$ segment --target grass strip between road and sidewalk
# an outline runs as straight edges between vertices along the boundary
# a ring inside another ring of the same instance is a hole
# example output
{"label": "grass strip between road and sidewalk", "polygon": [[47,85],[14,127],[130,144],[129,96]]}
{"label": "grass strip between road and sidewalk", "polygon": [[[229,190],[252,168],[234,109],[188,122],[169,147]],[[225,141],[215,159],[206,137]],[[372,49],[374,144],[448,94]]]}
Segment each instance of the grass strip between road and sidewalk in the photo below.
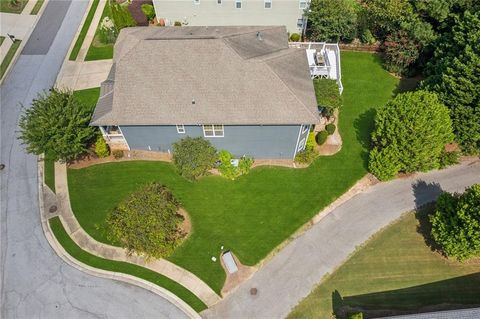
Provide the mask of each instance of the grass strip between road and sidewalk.
{"label": "grass strip between road and sidewalk", "polygon": [[98,6],[99,2],[99,0],[94,0],[91,7],[90,8],[88,14],[80,32],[78,36],[74,46],[70,54],[69,59],[70,61],[74,61],[76,60],[80,50],[82,46],[94,16]]}
{"label": "grass strip between road and sidewalk", "polygon": [[81,262],[92,267],[108,271],[127,274],[133,276],[146,280],[171,292],[177,296],[189,305],[196,311],[199,312],[207,308],[205,304],[189,290],[172,280],[151,270],[135,265],[126,262],[114,261],[95,256],[81,249],[70,237],[63,226],[59,217],[54,217],[49,220],[49,224],[56,239],[69,255]]}
{"label": "grass strip between road and sidewalk", "polygon": [[36,4],[35,4],[30,13],[30,15],[34,15],[38,14],[38,13],[40,10],[45,0],[37,0]]}
{"label": "grass strip between road and sidewalk", "polygon": [[0,79],[3,78],[4,75],[8,68],[8,67],[12,60],[15,55],[15,54],[19,47],[21,42],[21,40],[15,40],[14,42],[8,51],[5,57],[1,63],[0,68]]}
{"label": "grass strip between road and sidewalk", "polygon": [[56,192],[55,187],[55,161],[51,159],[47,154],[44,159],[44,182],[54,193]]}

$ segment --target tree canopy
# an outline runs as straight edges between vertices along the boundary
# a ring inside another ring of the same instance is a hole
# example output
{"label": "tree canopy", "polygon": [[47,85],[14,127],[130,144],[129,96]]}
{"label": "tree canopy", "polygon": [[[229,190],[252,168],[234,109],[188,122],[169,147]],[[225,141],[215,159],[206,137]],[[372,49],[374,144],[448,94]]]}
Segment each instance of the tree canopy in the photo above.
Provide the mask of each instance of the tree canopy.
{"label": "tree canopy", "polygon": [[53,89],[48,93],[46,92],[39,94],[37,98],[33,100],[31,108],[26,108],[19,121],[20,131],[19,137],[26,146],[27,152],[37,155],[44,153],[48,153],[50,159],[55,160],[70,161],[87,151],[88,145],[95,137],[95,128],[89,125],[92,113],[91,109],[76,99],[70,91],[64,91],[57,89]]}
{"label": "tree canopy", "polygon": [[473,14],[467,11],[464,15],[458,15],[454,17],[454,24],[450,31],[443,34],[436,42],[436,49],[433,57],[427,68],[427,78],[423,84],[424,88],[436,92],[445,105],[450,108],[456,138],[465,153],[480,153],[480,12]]}
{"label": "tree canopy", "polygon": [[373,149],[370,154],[369,167],[370,171],[381,180],[387,180],[392,178],[400,172],[407,172],[426,171],[440,167],[445,145],[452,142],[454,136],[452,132],[452,126],[446,106],[442,104],[435,93],[423,91],[417,91],[400,94],[377,111],[375,119],[375,128],[372,134]]}
{"label": "tree canopy", "polygon": [[347,0],[312,0],[307,14],[309,26],[309,37],[315,41],[320,41],[337,42],[341,40],[345,40],[349,41],[354,39],[356,35],[357,27],[356,23],[357,15],[352,2]]}
{"label": "tree canopy", "polygon": [[180,230],[180,224],[185,218],[177,212],[179,208],[179,203],[168,189],[164,186],[157,183],[152,183],[129,196],[116,207],[107,217],[107,223],[109,227],[109,235],[111,239],[120,243],[130,254],[135,253],[149,257],[160,258],[169,256],[180,243],[185,234]]}
{"label": "tree canopy", "polygon": [[436,212],[430,218],[432,225],[432,236],[436,243],[440,245],[447,256],[451,257],[455,257],[461,260],[476,256],[480,256],[480,183],[467,188],[463,194],[453,194],[446,192],[440,195],[437,201]]}

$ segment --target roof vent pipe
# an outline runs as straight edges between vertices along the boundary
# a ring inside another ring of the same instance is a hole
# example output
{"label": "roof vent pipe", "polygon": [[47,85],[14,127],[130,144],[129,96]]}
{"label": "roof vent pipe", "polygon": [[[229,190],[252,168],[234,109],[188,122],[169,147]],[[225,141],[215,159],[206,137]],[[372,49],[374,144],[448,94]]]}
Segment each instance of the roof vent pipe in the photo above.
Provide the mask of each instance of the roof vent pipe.
{"label": "roof vent pipe", "polygon": [[261,34],[259,30],[256,34],[257,40],[262,41],[263,40]]}
{"label": "roof vent pipe", "polygon": [[195,105],[196,103],[195,99],[192,99],[192,105]]}

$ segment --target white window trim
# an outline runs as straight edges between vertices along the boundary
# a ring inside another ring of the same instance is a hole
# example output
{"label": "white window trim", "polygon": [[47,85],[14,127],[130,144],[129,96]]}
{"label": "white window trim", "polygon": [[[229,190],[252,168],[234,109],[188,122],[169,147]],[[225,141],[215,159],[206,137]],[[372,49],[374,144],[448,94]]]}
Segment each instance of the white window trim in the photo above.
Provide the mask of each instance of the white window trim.
{"label": "white window trim", "polygon": [[305,137],[301,139],[297,147],[297,152],[300,152],[304,150],[306,142],[306,137]]}
{"label": "white window trim", "polygon": [[[235,9],[242,9],[243,7],[242,0],[235,0]],[[237,3],[240,3],[240,8],[237,7]]]}
{"label": "white window trim", "polygon": [[181,134],[185,134],[185,129],[184,125],[176,125],[177,133]]}
{"label": "white window trim", "polygon": [[308,130],[309,132],[310,126],[308,125],[304,125],[303,132],[302,130],[302,135],[306,133]]}
{"label": "white window trim", "polygon": [[[222,135],[216,135],[215,131],[214,126],[213,124],[208,124],[210,125],[202,125],[204,137],[210,138],[211,137],[224,137],[224,125],[221,125],[222,129]],[[213,135],[209,136],[208,137],[205,133],[205,127],[211,126]],[[218,125],[220,124],[215,124]]]}
{"label": "white window trim", "polygon": [[[272,9],[273,4],[273,0],[264,0],[264,9],[268,9],[266,10]],[[266,5],[266,3],[270,3],[270,7],[267,8]]]}

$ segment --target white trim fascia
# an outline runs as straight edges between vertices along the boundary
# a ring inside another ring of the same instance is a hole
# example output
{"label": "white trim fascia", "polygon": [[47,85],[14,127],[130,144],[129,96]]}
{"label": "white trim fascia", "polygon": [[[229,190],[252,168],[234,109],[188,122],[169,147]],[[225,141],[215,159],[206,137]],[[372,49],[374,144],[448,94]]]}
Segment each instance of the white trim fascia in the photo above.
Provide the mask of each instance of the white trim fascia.
{"label": "white trim fascia", "polygon": [[299,131],[297,138],[297,142],[296,142],[294,154],[293,159],[294,160],[297,154],[297,150],[299,142],[300,139],[303,126],[303,124],[300,124]]}
{"label": "white trim fascia", "polygon": [[121,129],[120,125],[118,125],[119,131],[120,131],[122,135],[126,145],[127,145],[128,150],[130,151],[131,149],[129,145],[127,139],[126,141],[125,135],[124,135],[122,130]]}

